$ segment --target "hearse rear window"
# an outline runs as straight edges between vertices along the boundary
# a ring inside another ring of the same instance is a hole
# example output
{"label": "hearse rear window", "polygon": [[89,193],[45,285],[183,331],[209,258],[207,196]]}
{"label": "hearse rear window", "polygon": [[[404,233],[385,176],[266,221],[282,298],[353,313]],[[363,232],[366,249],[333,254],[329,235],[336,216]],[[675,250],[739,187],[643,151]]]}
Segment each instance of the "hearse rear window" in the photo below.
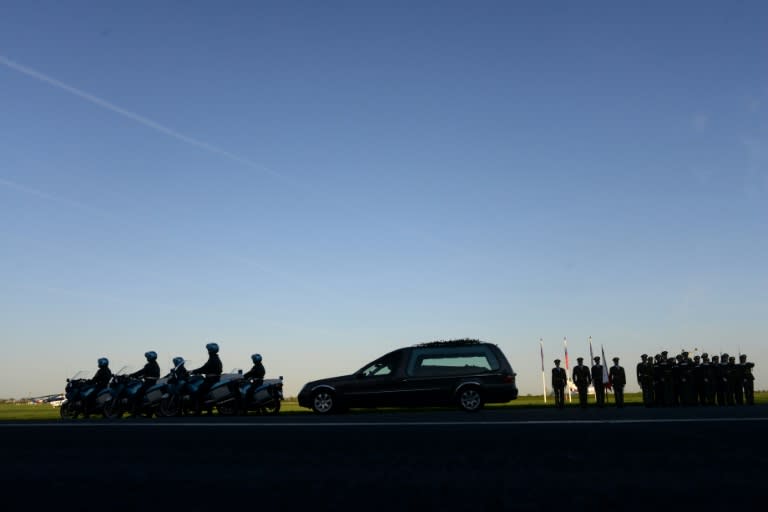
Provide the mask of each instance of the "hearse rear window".
{"label": "hearse rear window", "polygon": [[407,370],[407,374],[416,376],[441,375],[453,375],[486,372],[499,369],[498,361],[491,351],[484,348],[472,347],[458,347],[438,350],[432,349],[413,349]]}

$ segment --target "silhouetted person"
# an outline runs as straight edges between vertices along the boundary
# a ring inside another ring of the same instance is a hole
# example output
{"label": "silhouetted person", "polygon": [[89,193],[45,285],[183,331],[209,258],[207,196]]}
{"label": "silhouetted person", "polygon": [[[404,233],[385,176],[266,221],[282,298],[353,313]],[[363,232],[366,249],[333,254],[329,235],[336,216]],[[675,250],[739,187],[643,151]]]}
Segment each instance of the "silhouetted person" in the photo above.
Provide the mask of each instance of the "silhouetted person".
{"label": "silhouetted person", "polygon": [[592,381],[589,368],[583,364],[583,357],[577,357],[577,364],[572,371],[572,379],[578,390],[580,407],[585,409],[587,406],[588,387]]}
{"label": "silhouetted person", "polygon": [[729,405],[743,405],[743,397],[741,385],[740,370],[735,361],[735,357],[731,356],[728,359],[728,395],[727,399]]}
{"label": "silhouetted person", "polygon": [[624,388],[626,384],[626,377],[624,368],[619,365],[619,360],[618,356],[613,358],[614,365],[609,370],[609,382],[611,383],[615,398],[616,406],[620,408],[624,406]]}
{"label": "silhouetted person", "polygon": [[[202,406],[208,392],[215,383],[219,381],[223,368],[222,363],[218,355],[219,347],[217,343],[209,343],[205,346],[210,357],[202,367],[192,370],[190,374],[205,374],[205,379],[197,391],[195,413],[198,416],[201,412]],[[207,406],[207,414],[212,415],[212,405]]]}
{"label": "silhouetted person", "polygon": [[655,354],[655,361],[653,367],[654,389],[654,403],[658,406],[662,406],[666,404],[666,401],[664,396],[665,384],[664,361],[661,354]]}
{"label": "silhouetted person", "polygon": [[262,385],[265,374],[265,369],[262,362],[262,356],[259,354],[253,354],[251,357],[253,364],[252,368],[242,376],[245,380],[252,379],[252,382],[248,389],[244,398],[244,402],[242,405],[242,413],[247,413],[247,406],[252,400],[256,389]]}
{"label": "silhouetted person", "polygon": [[596,405],[601,408],[604,406],[605,398],[605,389],[603,379],[603,368],[600,362],[600,357],[598,356],[594,357],[595,364],[591,367],[591,377],[596,396]]}
{"label": "silhouetted person", "polygon": [[638,385],[641,388],[643,404],[648,408],[653,402],[653,385],[652,364],[649,364],[649,359],[647,354],[641,354],[641,362],[637,363],[636,368],[636,377]]}
{"label": "silhouetted person", "polygon": [[143,401],[144,395],[147,389],[156,384],[160,376],[160,368],[157,362],[157,353],[154,351],[149,351],[144,354],[147,361],[143,368],[129,375],[132,378],[142,378],[143,382],[141,387],[136,394],[132,416],[136,416],[140,411]]}
{"label": "silhouetted person", "polygon": [[102,357],[97,360],[97,371],[90,381],[94,386],[93,391],[85,398],[83,403],[84,407],[84,417],[87,418],[95,407],[96,399],[100,391],[108,387],[113,374],[109,368],[109,362],[106,357]]}
{"label": "silhouetted person", "polygon": [[552,383],[555,399],[555,404],[557,408],[564,408],[564,391],[567,384],[567,374],[564,368],[560,368],[560,359],[555,359],[554,362],[555,366],[552,370]]}
{"label": "silhouetted person", "polygon": [[754,377],[753,373],[754,363],[747,361],[747,356],[742,353],[740,360],[744,367],[743,376],[743,381],[745,400],[746,405],[754,405]]}
{"label": "silhouetted person", "polygon": [[702,373],[704,380],[704,388],[705,400],[701,403],[704,405],[715,405],[715,379],[713,365],[710,361],[707,353],[703,353],[701,365],[702,369]]}

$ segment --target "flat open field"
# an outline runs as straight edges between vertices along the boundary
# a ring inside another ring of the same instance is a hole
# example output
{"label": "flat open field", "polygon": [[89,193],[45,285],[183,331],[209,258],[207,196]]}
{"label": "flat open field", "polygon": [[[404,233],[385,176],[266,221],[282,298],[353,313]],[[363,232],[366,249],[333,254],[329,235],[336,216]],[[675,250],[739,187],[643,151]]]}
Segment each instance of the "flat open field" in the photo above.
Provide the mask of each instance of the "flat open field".
{"label": "flat open field", "polygon": [[[46,404],[6,404],[0,404],[0,421],[9,421],[22,420],[26,421],[35,420],[47,421],[59,418],[59,408]],[[485,406],[490,409],[538,408],[547,407],[552,407],[554,402],[552,397],[548,397],[545,405],[541,395],[537,396],[521,396],[517,400],[504,404],[497,404]],[[312,414],[311,410],[300,407],[294,398],[283,401],[280,414]],[[405,409],[387,408],[381,409],[353,409],[350,414],[399,412]],[[625,405],[630,406],[641,406],[641,395],[637,393],[625,394]],[[755,404],[768,404],[768,391],[755,392]],[[576,407],[578,402],[577,397],[573,395],[573,400],[569,403],[566,396],[566,407]],[[448,408],[411,408],[407,411],[444,410]],[[613,405],[613,395],[608,395],[608,407]],[[590,397],[590,405],[595,400]]]}

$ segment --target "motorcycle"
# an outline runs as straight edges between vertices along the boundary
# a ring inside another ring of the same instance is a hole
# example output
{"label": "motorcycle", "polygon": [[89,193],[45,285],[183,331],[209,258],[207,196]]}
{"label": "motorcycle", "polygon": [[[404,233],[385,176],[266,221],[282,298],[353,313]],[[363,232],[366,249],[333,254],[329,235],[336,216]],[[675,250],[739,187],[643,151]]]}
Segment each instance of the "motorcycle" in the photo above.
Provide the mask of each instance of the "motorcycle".
{"label": "motorcycle", "polygon": [[254,379],[247,379],[243,380],[240,386],[240,395],[239,410],[241,414],[245,415],[251,410],[263,415],[275,415],[279,414],[283,397],[283,377],[281,376],[277,379],[266,379],[259,385],[253,389],[257,384]]}
{"label": "motorcycle", "polygon": [[145,414],[150,417],[154,414],[159,417],[162,416],[160,406],[162,398],[167,389],[169,377],[168,376],[158,379],[156,383],[148,388],[145,393],[138,412]]}
{"label": "motorcycle", "polygon": [[161,397],[158,409],[158,416],[170,417],[189,414],[194,410],[195,404],[194,398],[198,390],[204,381],[204,377],[200,375],[192,375],[188,374],[184,376],[179,375],[178,370],[183,364],[182,363],[171,370],[166,382],[164,390]]}
{"label": "motorcycle", "polygon": [[97,386],[91,379],[86,376],[90,373],[84,371],[79,371],[72,377],[67,379],[67,383],[65,387],[65,399],[62,403],[60,409],[60,414],[62,419],[76,419],[80,414],[87,418],[92,414],[99,413],[103,413],[103,407],[105,403],[111,399],[111,394],[108,388],[100,390],[94,399],[90,398],[96,393]]}
{"label": "motorcycle", "polygon": [[237,414],[240,400],[240,382],[243,380],[242,375],[242,370],[233,371],[230,373],[221,375],[220,379],[211,388],[203,401],[202,408],[215,406],[219,414],[229,416]]}
{"label": "motorcycle", "polygon": [[141,394],[143,380],[131,377],[124,368],[113,376],[109,389],[112,395],[111,399],[104,404],[104,416],[110,419],[117,419],[127,412],[134,415],[143,414],[149,417],[159,412],[159,407],[166,384],[168,378],[161,378],[154,384],[146,389],[145,393]]}

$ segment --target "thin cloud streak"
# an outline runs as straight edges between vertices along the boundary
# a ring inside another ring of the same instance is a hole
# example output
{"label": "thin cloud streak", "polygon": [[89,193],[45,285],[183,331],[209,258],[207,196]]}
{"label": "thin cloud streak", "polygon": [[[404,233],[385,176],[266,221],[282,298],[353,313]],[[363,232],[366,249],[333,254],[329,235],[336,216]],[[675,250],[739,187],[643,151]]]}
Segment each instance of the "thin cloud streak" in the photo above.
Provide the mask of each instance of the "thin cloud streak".
{"label": "thin cloud streak", "polygon": [[115,218],[107,212],[76,201],[61,197],[12,181],[0,177],[0,187],[6,187],[20,192],[38,197],[45,200],[70,206],[90,213],[106,217]]}
{"label": "thin cloud streak", "polygon": [[163,134],[204,150],[261,172],[265,172],[277,178],[285,180],[285,176],[264,166],[245,158],[200,140],[190,137],[145,117],[127,110],[89,93],[57,80],[35,70],[12,61],[4,56],[0,55],[0,63],[13,70],[31,77],[86,100],[102,108],[127,118]]}

